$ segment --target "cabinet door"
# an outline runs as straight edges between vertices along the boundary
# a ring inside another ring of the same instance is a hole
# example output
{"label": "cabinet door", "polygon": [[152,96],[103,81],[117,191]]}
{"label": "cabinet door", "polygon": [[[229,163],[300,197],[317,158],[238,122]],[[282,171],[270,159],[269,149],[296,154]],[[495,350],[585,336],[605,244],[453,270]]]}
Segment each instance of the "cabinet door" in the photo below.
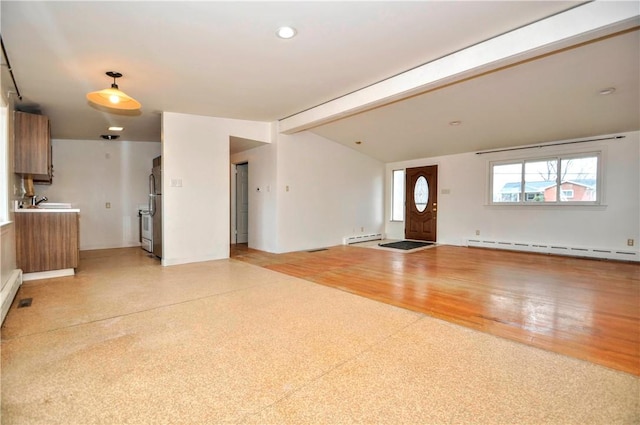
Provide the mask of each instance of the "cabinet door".
{"label": "cabinet door", "polygon": [[16,111],[14,114],[14,152],[14,172],[23,175],[29,175],[37,179],[48,179],[51,167],[51,146],[49,132],[49,125],[48,118],[45,116]]}
{"label": "cabinet door", "polygon": [[14,216],[16,231],[16,259],[18,268],[22,269],[24,273],[74,268],[78,268],[79,230],[77,213],[51,212],[16,212]]}
{"label": "cabinet door", "polygon": [[47,176],[36,176],[32,179],[34,184],[47,185],[51,185],[52,183],[54,170],[53,169],[53,165],[52,161],[53,157],[52,147],[50,143],[49,165],[49,172]]}

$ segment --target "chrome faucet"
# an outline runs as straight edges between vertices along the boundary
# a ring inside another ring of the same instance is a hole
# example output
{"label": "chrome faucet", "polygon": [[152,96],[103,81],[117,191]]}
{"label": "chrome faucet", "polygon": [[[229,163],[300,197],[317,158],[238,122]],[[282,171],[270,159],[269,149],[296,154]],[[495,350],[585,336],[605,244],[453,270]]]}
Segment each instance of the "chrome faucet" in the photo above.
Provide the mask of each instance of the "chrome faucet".
{"label": "chrome faucet", "polygon": [[38,200],[37,201],[37,196],[33,196],[32,199],[32,206],[36,206],[43,202],[48,200],[49,199],[45,196],[42,197]]}

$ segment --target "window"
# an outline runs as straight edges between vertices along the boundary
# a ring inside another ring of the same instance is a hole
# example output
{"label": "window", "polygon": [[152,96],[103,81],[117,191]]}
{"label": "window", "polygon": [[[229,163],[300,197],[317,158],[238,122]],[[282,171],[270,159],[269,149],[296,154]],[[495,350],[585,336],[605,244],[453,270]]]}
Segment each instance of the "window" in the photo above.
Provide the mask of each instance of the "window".
{"label": "window", "polygon": [[414,201],[416,208],[418,212],[422,212],[426,209],[429,196],[429,189],[427,179],[423,176],[419,176],[416,182],[414,189]]}
{"label": "window", "polygon": [[492,202],[497,203],[506,202],[510,203],[515,202],[520,202],[522,193],[522,163],[512,163],[510,164],[498,164],[492,165]]}
{"label": "window", "polygon": [[492,204],[599,204],[601,197],[599,184],[600,178],[600,152],[580,155],[571,155],[547,158],[540,158],[506,162],[496,162],[490,164],[491,174],[491,191],[490,198]]}
{"label": "window", "polygon": [[554,190],[557,180],[557,160],[552,160],[530,161],[524,163],[524,180],[525,202],[556,202],[556,191]]}
{"label": "window", "polygon": [[392,175],[392,204],[391,221],[404,221],[404,207],[405,185],[405,170],[393,170]]}
{"label": "window", "polygon": [[9,167],[8,162],[8,109],[2,97],[0,97],[0,175],[2,178],[2,183],[0,183],[0,223],[7,221],[9,218],[8,208],[9,204],[9,181],[11,178],[8,171]]}

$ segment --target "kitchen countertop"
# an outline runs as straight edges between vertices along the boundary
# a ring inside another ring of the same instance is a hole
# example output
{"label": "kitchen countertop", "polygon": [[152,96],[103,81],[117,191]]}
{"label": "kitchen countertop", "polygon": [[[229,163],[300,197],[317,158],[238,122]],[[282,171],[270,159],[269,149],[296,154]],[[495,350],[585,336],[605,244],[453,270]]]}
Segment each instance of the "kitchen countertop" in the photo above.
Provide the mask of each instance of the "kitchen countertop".
{"label": "kitchen countertop", "polygon": [[81,209],[73,208],[20,208],[13,211],[19,213],[79,213]]}

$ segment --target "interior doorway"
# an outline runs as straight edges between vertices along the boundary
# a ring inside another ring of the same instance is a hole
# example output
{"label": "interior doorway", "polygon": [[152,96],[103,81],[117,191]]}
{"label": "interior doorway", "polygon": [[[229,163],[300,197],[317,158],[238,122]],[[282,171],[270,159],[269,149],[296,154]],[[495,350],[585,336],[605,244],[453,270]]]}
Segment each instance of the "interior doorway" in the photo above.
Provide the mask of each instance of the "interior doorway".
{"label": "interior doorway", "polygon": [[248,218],[249,210],[248,187],[248,183],[249,163],[236,164],[236,221],[235,219],[236,226],[235,230],[236,244],[248,243]]}
{"label": "interior doorway", "polygon": [[438,169],[436,165],[422,167],[410,168],[406,169],[405,188],[405,238],[408,239],[436,242],[437,232],[437,179]]}

